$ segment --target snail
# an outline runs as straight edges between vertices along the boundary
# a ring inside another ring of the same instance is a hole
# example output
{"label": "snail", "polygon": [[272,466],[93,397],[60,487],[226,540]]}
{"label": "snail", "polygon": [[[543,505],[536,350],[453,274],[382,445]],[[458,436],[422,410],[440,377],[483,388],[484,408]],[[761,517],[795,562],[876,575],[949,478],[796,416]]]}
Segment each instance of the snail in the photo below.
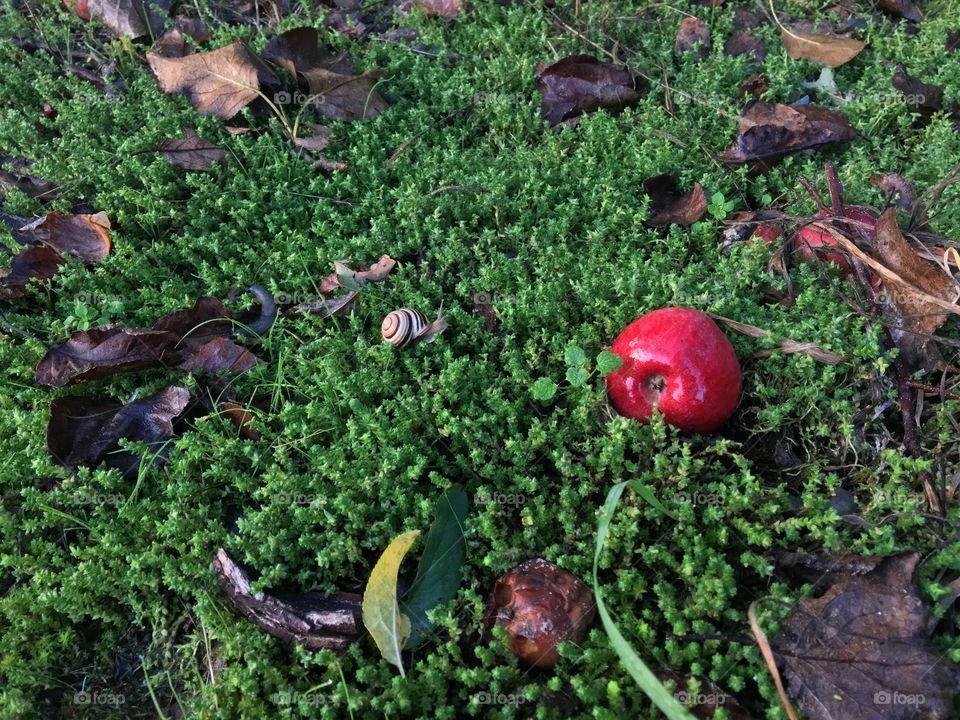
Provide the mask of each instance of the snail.
{"label": "snail", "polygon": [[423,314],[417,310],[409,308],[401,308],[387,314],[381,325],[381,333],[385,342],[398,348],[407,347],[420,340],[429,342],[447,327],[446,319],[441,316],[434,322],[429,322]]}

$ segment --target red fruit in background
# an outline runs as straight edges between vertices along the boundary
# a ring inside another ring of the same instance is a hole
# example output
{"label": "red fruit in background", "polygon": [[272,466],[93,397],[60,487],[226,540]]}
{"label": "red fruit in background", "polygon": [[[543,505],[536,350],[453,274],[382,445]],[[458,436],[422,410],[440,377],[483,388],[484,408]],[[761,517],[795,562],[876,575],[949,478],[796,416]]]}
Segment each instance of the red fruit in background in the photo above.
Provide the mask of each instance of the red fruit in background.
{"label": "red fruit in background", "polygon": [[611,350],[625,362],[620,368],[606,377],[607,390],[613,407],[622,415],[648,423],[655,404],[667,422],[685,433],[710,433],[724,423],[733,413],[738,405],[741,386],[740,364],[728,339],[708,315],[690,308],[668,307],[648,313],[627,326],[614,342]]}

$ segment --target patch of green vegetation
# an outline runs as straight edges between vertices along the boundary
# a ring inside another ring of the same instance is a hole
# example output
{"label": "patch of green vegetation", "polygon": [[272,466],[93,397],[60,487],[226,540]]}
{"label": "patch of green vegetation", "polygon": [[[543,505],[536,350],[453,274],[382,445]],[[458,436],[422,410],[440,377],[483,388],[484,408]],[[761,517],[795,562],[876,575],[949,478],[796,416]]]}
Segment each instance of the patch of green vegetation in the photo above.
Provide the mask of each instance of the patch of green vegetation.
{"label": "patch of green vegetation", "polygon": [[[896,393],[879,372],[893,357],[881,351],[881,331],[851,309],[852,292],[833,270],[806,266],[791,271],[796,303],[790,308],[770,298],[786,286],[765,272],[770,249],[743,245],[721,254],[721,222],[710,213],[690,231],[647,229],[643,178],[672,170],[742,210],[768,199],[798,215],[815,209],[796,178],[820,179],[824,160],[836,162],[850,202],[883,203],[868,181],[872,173],[898,171],[924,189],[943,179],[960,155],[960,137],[944,116],[922,127],[889,87],[895,61],[960,101],[960,54],[943,52],[944,33],[957,15],[932,9],[915,36],[890,21],[868,27],[869,49],[835,73],[839,88],[853,94],[843,108],[861,135],[849,145],[790,157],[764,177],[720,167],[702,150],[728,147],[742,106],[735,91],[751,71],[745,60],[721,55],[732,12],[677,3],[712,25],[716,47],[702,64],[670,56],[679,15],[665,8],[631,19],[630,3],[585,3],[576,28],[604,48],[616,37],[634,66],[669,82],[672,114],[661,106],[668,92],[658,80],[645,101],[615,117],[600,111],[573,130],[544,131],[532,78],[537,62],[592,48],[574,34],[549,28],[553,8],[481,2],[449,25],[416,11],[403,23],[419,29],[421,43],[459,52],[459,61],[439,60],[384,41],[362,46],[325,31],[359,66],[382,68],[391,109],[374,121],[338,125],[328,155],[348,163],[348,171],[325,175],[297,155],[275,118],[244,117],[263,135],[227,136],[220,121],[197,115],[184,97],[161,95],[135,44],[95,40],[92,26],[48,2],[26,16],[2,2],[0,38],[39,34],[62,48],[74,32],[116,64],[126,90],[114,99],[60,68],[53,56],[0,39],[0,151],[35,161],[32,172],[63,188],[52,209],[105,211],[114,223],[114,252],[98,265],[71,264],[45,291],[2,308],[8,322],[52,344],[92,321],[142,327],[206,294],[224,298],[231,287],[257,283],[289,296],[313,296],[337,258],[371,264],[385,252],[401,261],[387,283],[365,287],[356,313],[338,318],[283,317],[257,351],[263,365],[234,384],[240,398],[269,393],[271,410],[258,416],[261,441],[244,440],[223,416],[198,419],[170,442],[168,462],[130,485],[115,471],[83,469],[74,477],[51,461],[44,443],[50,401],[80,391],[124,401],[175,381],[172,370],[125,375],[61,391],[33,386],[42,344],[6,333],[1,344],[0,443],[0,714],[28,718],[62,708],[65,716],[157,716],[156,707],[202,717],[656,717],[652,706],[621,666],[600,625],[548,675],[522,669],[499,641],[481,638],[483,610],[496,577],[524,559],[540,555],[589,580],[599,509],[611,485],[626,479],[653,489],[675,520],[628,490],[612,523],[599,568],[606,606],[648,665],[711,678],[765,718],[785,717],[757,648],[726,639],[683,638],[746,635],[746,607],[760,597],[792,599],[796,592],[772,578],[774,550],[883,553],[911,547],[934,553],[924,589],[935,597],[934,568],[960,570],[956,548],[925,518],[917,471],[932,465],[900,454],[897,408],[873,411]],[[345,653],[289,651],[240,616],[220,591],[209,564],[219,545],[264,574],[257,587],[361,591],[373,563],[396,533],[429,527],[435,498],[453,481],[475,496],[522,495],[523,504],[475,504],[467,523],[468,556],[459,598],[437,613],[434,637],[415,652],[404,681],[367,639]],[[657,421],[649,427],[614,415],[607,401],[596,359],[623,327],[644,312],[670,304],[690,306],[765,328],[769,339],[730,335],[745,370],[742,404],[725,437],[683,439]],[[433,318],[442,306],[452,325],[436,342],[400,353],[380,342],[379,320],[396,307],[415,307]],[[229,150],[226,167],[192,175],[143,150],[178,135],[182,124]],[[763,29],[767,99],[792,103],[818,67],[786,58],[774,28]],[[958,452],[950,403],[925,411],[922,438],[951,474]],[[811,342],[847,357],[836,367],[776,351],[782,338]],[[261,50],[272,30],[217,26],[211,48],[244,36]],[[830,504],[839,486],[854,493],[864,522],[850,524]],[[502,338],[489,332],[472,304],[476,292],[491,296]],[[80,688],[125,695],[124,705],[76,706]],[[960,208],[954,203],[934,220],[937,232],[960,239]],[[46,212],[39,203],[11,190],[3,209],[25,216]],[[403,142],[420,135],[388,168],[384,163]],[[40,119],[44,101],[57,107],[56,119]],[[483,704],[496,695],[514,696],[513,705]],[[778,451],[796,456],[792,468],[777,464]],[[807,2],[784,9],[812,15]]]}

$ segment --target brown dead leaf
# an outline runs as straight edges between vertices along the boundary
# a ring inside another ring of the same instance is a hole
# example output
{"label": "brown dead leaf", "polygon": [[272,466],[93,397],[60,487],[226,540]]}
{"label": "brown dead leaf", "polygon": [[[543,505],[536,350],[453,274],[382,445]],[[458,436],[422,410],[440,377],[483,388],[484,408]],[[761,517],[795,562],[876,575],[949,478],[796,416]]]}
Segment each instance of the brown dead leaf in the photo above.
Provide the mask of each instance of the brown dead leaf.
{"label": "brown dead leaf", "polygon": [[349,261],[335,261],[335,272],[323,279],[320,286],[320,292],[326,296],[338,288],[343,287],[349,290],[360,290],[366,283],[383,281],[396,265],[396,261],[385,254],[371,267],[364,269],[362,265],[355,270],[351,268]]}
{"label": "brown dead leaf", "polygon": [[851,38],[791,30],[781,29],[781,40],[789,56],[794,59],[808,59],[834,68],[844,65],[858,55],[865,48],[865,43]]}
{"label": "brown dead leaf", "polygon": [[913,0],[877,0],[878,7],[894,15],[916,22],[921,22],[923,17],[915,1]]}
{"label": "brown dead leaf", "polygon": [[232,44],[213,51],[191,55],[180,58],[165,58],[153,53],[147,53],[147,59],[164,92],[186,94],[197,111],[228,120],[257,98],[259,92],[269,92],[268,88],[279,87],[279,78],[239,40]]}
{"label": "brown dead leaf", "polygon": [[708,55],[711,49],[711,36],[709,28],[704,22],[695,17],[689,16],[681,21],[675,40],[673,50],[678,55],[694,51],[694,61],[700,61]]}
{"label": "brown dead leaf", "polygon": [[201,19],[179,15],[174,20],[173,27],[167,31],[160,37],[155,46],[155,52],[162,57],[171,58],[183,57],[193,53],[193,47],[187,42],[188,37],[198,44],[203,44],[210,40],[212,34]]}
{"label": "brown dead leaf", "polygon": [[633,75],[626,67],[601,62],[591,55],[571,55],[552,64],[542,63],[536,70],[536,86],[542,97],[541,116],[552,127],[566,120],[603,109],[618,111],[639,101],[646,93],[646,87],[642,79]]}
{"label": "brown dead leaf", "polygon": [[443,17],[444,18],[453,18],[467,10],[467,8],[465,0],[418,0],[418,5],[423,8],[427,15]]}
{"label": "brown dead leaf", "polygon": [[38,364],[36,370],[36,383],[43,386],[63,387],[73,383],[83,382],[119,373],[163,366],[163,356],[176,344],[178,337],[172,333],[160,331],[127,329],[112,325],[106,325],[85,331],[77,331],[63,344],[50,348]]}
{"label": "brown dead leaf", "polygon": [[102,400],[85,396],[69,396],[56,399],[52,402],[46,437],[47,448],[56,463],[72,471],[81,466],[95,467],[101,463],[120,469],[125,478],[136,477],[140,466],[140,455],[119,448],[120,439],[143,442],[150,446],[152,461],[162,460],[164,442],[173,435],[173,419],[183,413],[189,401],[189,391],[184,387],[172,386],[141,400],[135,400],[124,406],[110,400]]}
{"label": "brown dead leaf", "polygon": [[887,557],[873,570],[848,574],[830,573],[826,589],[819,596],[800,599],[796,612],[782,623],[771,644],[779,667],[783,669],[791,695],[811,720],[849,720],[853,718],[880,720],[948,720],[953,717],[952,706],[958,678],[957,669],[931,641],[932,615],[921,600],[915,574],[921,555],[913,551]]}
{"label": "brown dead leaf", "polygon": [[282,67],[295,77],[300,73],[319,68],[333,69],[329,66],[333,60],[327,47],[319,45],[319,33],[315,27],[301,27],[288,30],[279,35],[272,38],[268,43],[262,55],[265,60],[272,62]]}
{"label": "brown dead leaf", "polygon": [[[8,171],[0,169],[0,190],[7,191],[14,189],[18,190],[30,197],[45,202],[52,200],[57,196],[58,190],[54,184],[35,176]],[[5,158],[0,155],[0,162],[4,162]]]}
{"label": "brown dead leaf", "polygon": [[889,173],[885,174],[875,174],[870,176],[870,184],[875,187],[886,197],[894,197],[896,207],[908,211],[912,210],[917,200],[917,194],[911,181],[897,173]]}
{"label": "brown dead leaf", "polygon": [[856,135],[846,117],[842,113],[811,105],[790,106],[759,101],[753,101],[747,105],[739,121],[738,135],[732,146],[718,157],[722,162],[730,164],[756,163],[760,161],[771,161],[792,152],[850,140]]}
{"label": "brown dead leaf", "polygon": [[960,29],[956,30],[948,30],[946,34],[945,49],[946,52],[956,52],[960,47]]}
{"label": "brown dead leaf", "polygon": [[358,75],[346,75],[322,68],[316,68],[303,73],[311,95],[316,96],[314,102],[316,109],[322,116],[334,120],[354,121],[374,118],[389,109],[389,103],[374,89],[382,75],[378,70],[369,69]]}
{"label": "brown dead leaf", "polygon": [[97,20],[112,30],[118,35],[136,39],[151,34],[159,34],[163,27],[163,20],[168,14],[173,0],[63,0],[63,5],[87,20]]}
{"label": "brown dead leaf", "polygon": [[250,351],[225,337],[216,337],[205,342],[196,352],[179,364],[178,368],[185,372],[202,373],[212,375],[237,375],[247,372],[257,365],[258,360]]}
{"label": "brown dead leaf", "polygon": [[738,100],[743,98],[747,95],[751,95],[754,98],[759,99],[761,95],[769,90],[769,79],[764,75],[753,75],[743,82],[738,89],[736,96]]}
{"label": "brown dead leaf", "polygon": [[763,43],[753,34],[743,30],[735,30],[731,34],[724,45],[723,51],[724,55],[734,57],[747,54],[753,54],[753,59],[759,62],[763,62],[765,55],[765,49]]}
{"label": "brown dead leaf", "polygon": [[261,439],[261,433],[251,426],[255,417],[252,412],[239,404],[231,401],[222,401],[217,404],[217,409],[224,414],[237,428],[239,433],[245,438],[256,441]]}
{"label": "brown dead leaf", "polygon": [[675,172],[649,177],[643,181],[644,190],[650,198],[650,216],[644,223],[651,227],[666,227],[672,224],[688,226],[698,221],[706,212],[708,205],[702,186],[698,183],[694,183],[693,191],[683,194],[679,192]]}
{"label": "brown dead leaf", "polygon": [[178,167],[193,171],[211,171],[216,164],[224,165],[227,154],[225,150],[200,138],[192,128],[183,127],[184,139],[167,139],[157,150],[162,156]]}
{"label": "brown dead leaf", "polygon": [[0,270],[0,300],[5,300],[23,297],[29,293],[31,281],[36,280],[41,281],[50,279],[58,270],[65,260],[59,254],[49,248],[40,246],[29,248],[22,251],[13,258],[10,270]]}
{"label": "brown dead leaf", "polygon": [[319,318],[333,317],[354,312],[359,296],[359,291],[351,291],[340,297],[328,298],[316,303],[303,303],[295,305],[286,312],[290,313],[301,312],[316,314]]}
{"label": "brown dead leaf", "polygon": [[897,64],[892,81],[893,87],[902,93],[908,105],[927,113],[933,113],[944,109],[944,89],[939,86],[926,83],[908,74],[903,64]]}
{"label": "brown dead leaf", "polygon": [[19,229],[32,242],[46,246],[62,255],[70,255],[83,262],[99,262],[109,254],[111,249],[110,221],[105,213],[67,215],[56,212],[52,212]]}

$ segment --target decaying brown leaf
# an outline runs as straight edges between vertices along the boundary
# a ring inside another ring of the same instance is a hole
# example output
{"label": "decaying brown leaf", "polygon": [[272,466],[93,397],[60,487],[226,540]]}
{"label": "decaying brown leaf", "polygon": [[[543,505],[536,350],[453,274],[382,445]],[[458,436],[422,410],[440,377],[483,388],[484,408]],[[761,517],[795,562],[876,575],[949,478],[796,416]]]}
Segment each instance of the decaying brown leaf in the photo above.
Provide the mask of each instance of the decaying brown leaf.
{"label": "decaying brown leaf", "polygon": [[173,27],[165,32],[158,40],[155,47],[156,54],[168,58],[174,58],[183,57],[193,53],[193,48],[187,41],[188,37],[198,44],[202,44],[210,40],[211,33],[202,20],[179,15],[174,20]]}
{"label": "decaying brown leaf", "polygon": [[31,281],[36,280],[41,281],[51,279],[65,261],[59,254],[49,248],[41,246],[32,247],[22,251],[13,258],[10,270],[0,269],[0,300],[5,300],[23,297],[29,293]]}
{"label": "decaying brown leaf", "polygon": [[73,471],[81,466],[95,467],[102,462],[121,471],[126,479],[137,475],[140,464],[140,457],[126,450],[121,450],[118,443],[121,439],[144,442],[155,449],[154,461],[163,457],[163,443],[173,435],[173,420],[185,410],[189,401],[189,392],[185,387],[172,386],[141,400],[134,400],[124,406],[109,400],[101,400],[85,396],[69,396],[56,399],[52,402],[47,431],[47,448],[56,463]]}
{"label": "decaying brown leaf", "polygon": [[446,18],[453,18],[465,11],[467,8],[465,0],[418,0],[417,4],[425,10],[426,14]]}
{"label": "decaying brown leaf", "polygon": [[923,17],[915,1],[913,0],[877,0],[877,5],[882,9],[890,13],[915,22],[921,22]]}
{"label": "decaying brown leaf", "polygon": [[680,194],[675,173],[667,173],[648,178],[643,181],[644,190],[650,198],[650,216],[644,223],[652,227],[664,227],[674,224],[688,226],[698,221],[706,212],[708,205],[702,186],[695,182],[693,189],[687,193]]}
{"label": "decaying brown leaf", "polygon": [[875,187],[885,196],[894,198],[896,207],[908,211],[912,210],[917,200],[917,194],[911,181],[897,173],[889,173],[885,174],[875,174],[870,176],[870,184]]}
{"label": "decaying brown leaf", "polygon": [[290,313],[301,312],[316,314],[319,318],[333,317],[349,313],[355,310],[360,291],[351,291],[342,296],[325,299],[321,301],[313,303],[303,303],[295,305],[286,312]]}
{"label": "decaying brown leaf", "polygon": [[119,35],[136,38],[159,33],[163,25],[163,18],[168,15],[173,0],[63,0],[64,6],[72,10],[85,19],[99,21]]}
{"label": "decaying brown leaf", "polygon": [[383,281],[396,265],[396,261],[389,256],[385,254],[373,265],[367,268],[360,266],[356,269],[352,269],[349,262],[344,260],[334,262],[335,272],[326,277],[321,281],[320,292],[325,295],[329,295],[337,289],[343,287],[349,290],[360,290],[366,283]]}
{"label": "decaying brown leaf", "polygon": [[627,68],[605,63],[590,55],[571,55],[551,64],[544,63],[537,67],[536,86],[542,97],[541,115],[552,127],[566,120],[601,109],[618,111],[639,101],[646,93],[646,87],[642,79],[633,75]]}
{"label": "decaying brown leaf", "polygon": [[822,595],[799,600],[797,611],[783,622],[771,645],[787,680],[790,694],[811,720],[847,720],[854,718],[877,720],[948,720],[953,717],[952,707],[958,676],[956,668],[931,641],[932,615],[921,600],[915,575],[921,555],[913,551],[887,557],[866,572],[828,573]]}
{"label": "decaying brown leaf", "polygon": [[[30,197],[46,202],[56,198],[58,190],[54,184],[35,176],[18,172],[0,169],[0,191],[18,190]],[[8,164],[18,170],[22,166],[28,167],[29,163],[4,156],[0,153],[0,164]]]}
{"label": "decaying brown leaf", "polygon": [[[903,64],[897,64],[892,81],[893,87],[902,93],[907,104],[926,113],[933,113],[944,109],[944,89],[939,86],[926,83],[908,74]],[[954,113],[958,112],[954,106]]]}
{"label": "decaying brown leaf", "polygon": [[320,39],[317,29],[313,27],[302,27],[288,30],[272,38],[268,43],[263,53],[263,58],[278,65],[288,71],[292,76],[314,69],[322,67],[329,69],[332,59],[327,47],[321,47],[319,43]]}
{"label": "decaying brown leaf", "polygon": [[248,371],[257,365],[257,359],[249,350],[225,337],[216,337],[206,342],[178,366],[180,370],[187,372],[202,373],[213,375],[238,375]]}
{"label": "decaying brown leaf", "polygon": [[151,330],[134,330],[111,325],[106,325],[85,331],[77,331],[63,344],[50,348],[38,364],[36,370],[36,381],[38,385],[60,387],[79,382],[83,382],[118,373],[157,367],[163,365],[163,357],[176,343],[178,339],[173,333]]}
{"label": "decaying brown leaf", "polygon": [[104,259],[111,251],[110,222],[105,213],[71,215],[52,212],[19,229],[30,241],[48,247],[62,255],[69,255],[83,262],[98,262]]}
{"label": "decaying brown leaf", "polygon": [[711,49],[711,36],[709,28],[704,22],[695,17],[689,16],[684,18],[680,24],[675,40],[673,49],[676,54],[680,55],[684,53],[693,51],[695,61],[700,61],[708,55]]}
{"label": "decaying brown leaf", "polygon": [[765,49],[763,43],[752,33],[742,30],[734,30],[724,44],[723,51],[724,55],[734,57],[747,54],[752,54],[754,59],[758,62],[762,62],[765,56]]}
{"label": "decaying brown leaf", "polygon": [[222,588],[240,612],[268,634],[278,638],[288,646],[301,645],[309,649],[329,649],[343,651],[359,639],[363,627],[361,623],[361,595],[341,592],[331,598],[314,592],[291,594],[254,593],[251,589],[251,579],[247,572],[235,563],[221,547],[212,563]]}
{"label": "decaying brown leaf", "polygon": [[317,68],[303,73],[311,95],[316,96],[315,107],[322,116],[334,120],[354,121],[375,118],[389,108],[389,104],[375,89],[382,75],[378,70],[370,69],[358,75],[345,75],[322,68]]}
{"label": "decaying brown leaf", "polygon": [[183,127],[184,139],[167,139],[157,150],[162,156],[180,168],[193,171],[211,171],[216,164],[224,165],[227,153],[225,150],[200,138],[192,128]]}
{"label": "decaying brown leaf", "polygon": [[252,422],[256,418],[252,412],[236,402],[228,401],[221,401],[217,403],[217,410],[225,415],[237,428],[240,435],[248,439],[256,441],[261,439],[261,433],[252,426]]}
{"label": "decaying brown leaf", "polygon": [[811,105],[790,106],[754,100],[747,105],[739,121],[738,135],[732,146],[719,157],[722,162],[730,164],[741,164],[773,161],[788,153],[852,139],[856,134],[842,113]]}
{"label": "decaying brown leaf", "polygon": [[229,119],[257,98],[260,92],[269,92],[269,88],[279,87],[279,78],[239,40],[232,44],[210,52],[193,54],[180,58],[165,58],[153,53],[147,53],[147,59],[164,92],[186,94],[198,112],[210,114],[225,120]]}
{"label": "decaying brown leaf", "polygon": [[782,42],[789,56],[794,59],[808,59],[830,67],[838,67],[844,65],[858,55],[865,48],[865,43],[852,38],[782,29],[781,34]]}

